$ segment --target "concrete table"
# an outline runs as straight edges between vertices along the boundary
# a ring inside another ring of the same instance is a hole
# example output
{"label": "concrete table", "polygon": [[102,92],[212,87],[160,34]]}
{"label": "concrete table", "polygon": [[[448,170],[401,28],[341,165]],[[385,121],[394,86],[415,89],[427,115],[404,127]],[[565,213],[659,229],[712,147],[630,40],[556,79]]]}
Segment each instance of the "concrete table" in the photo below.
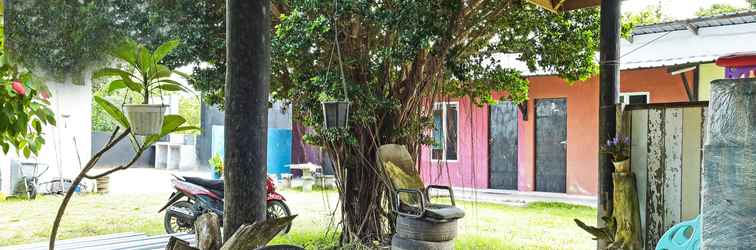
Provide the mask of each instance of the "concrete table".
{"label": "concrete table", "polygon": [[290,164],[288,165],[290,169],[298,169],[302,170],[303,174],[302,176],[303,182],[303,191],[310,191],[312,190],[312,186],[314,183],[314,178],[312,174],[312,173],[317,171],[317,170],[322,168],[321,166],[308,162],[309,163],[299,164]]}

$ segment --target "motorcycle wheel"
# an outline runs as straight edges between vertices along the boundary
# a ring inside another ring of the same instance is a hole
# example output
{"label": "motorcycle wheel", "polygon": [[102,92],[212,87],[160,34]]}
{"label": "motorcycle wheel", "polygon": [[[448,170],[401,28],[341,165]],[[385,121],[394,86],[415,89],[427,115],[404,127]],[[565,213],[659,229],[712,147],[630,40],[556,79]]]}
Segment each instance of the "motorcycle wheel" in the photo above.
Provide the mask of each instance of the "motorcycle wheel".
{"label": "motorcycle wheel", "polygon": [[184,215],[171,209],[172,207],[176,207],[180,209],[192,210],[192,203],[185,201],[179,201],[169,206],[166,210],[164,220],[164,224],[165,230],[167,234],[184,233],[194,233],[193,221],[186,219],[186,215]]}
{"label": "motorcycle wheel", "polygon": [[[267,207],[266,212],[268,220],[269,219],[279,218],[291,216],[290,210],[286,204],[282,201],[278,200],[271,200],[267,202]],[[282,231],[284,234],[288,233],[291,227],[291,223]]]}

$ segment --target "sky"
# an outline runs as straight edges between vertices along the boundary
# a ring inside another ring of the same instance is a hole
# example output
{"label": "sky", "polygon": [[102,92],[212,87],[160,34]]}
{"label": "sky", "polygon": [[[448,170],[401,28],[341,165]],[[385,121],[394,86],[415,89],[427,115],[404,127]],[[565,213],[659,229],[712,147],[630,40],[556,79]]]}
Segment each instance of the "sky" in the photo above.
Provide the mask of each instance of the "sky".
{"label": "sky", "polygon": [[622,9],[623,13],[632,12],[638,12],[651,5],[657,5],[661,2],[663,12],[674,19],[681,19],[692,18],[697,10],[703,7],[707,7],[717,3],[722,4],[727,4],[740,7],[746,7],[750,5],[746,0],[626,0],[622,2]]}

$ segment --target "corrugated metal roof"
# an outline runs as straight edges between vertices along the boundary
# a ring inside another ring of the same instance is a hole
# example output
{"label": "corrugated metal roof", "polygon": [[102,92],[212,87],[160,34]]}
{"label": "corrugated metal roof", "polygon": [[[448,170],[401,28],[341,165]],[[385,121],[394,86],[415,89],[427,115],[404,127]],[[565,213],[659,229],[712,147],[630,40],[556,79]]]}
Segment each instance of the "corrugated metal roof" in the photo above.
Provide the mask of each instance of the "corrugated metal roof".
{"label": "corrugated metal roof", "polygon": [[752,11],[744,11],[719,15],[681,20],[638,26],[633,29],[633,35],[639,35],[657,33],[673,31],[695,29],[728,25],[751,23],[756,22],[756,11]]}
{"label": "corrugated metal roof", "polygon": [[[186,241],[196,247],[196,240],[194,234],[182,233],[170,235],[147,236],[142,233],[118,233],[113,234],[73,239],[56,241],[56,245],[55,249],[64,250],[157,250],[161,250],[165,249],[170,237],[173,236]],[[44,250],[48,249],[47,242],[40,242],[40,243],[2,247],[0,250]]]}
{"label": "corrugated metal roof", "polygon": [[710,62],[721,56],[737,53],[756,51],[754,44],[756,40],[756,21],[747,23],[704,27],[699,28],[697,34],[686,29],[647,34],[634,36],[632,42],[623,40],[621,44],[620,65],[621,69],[651,68],[692,63]]}

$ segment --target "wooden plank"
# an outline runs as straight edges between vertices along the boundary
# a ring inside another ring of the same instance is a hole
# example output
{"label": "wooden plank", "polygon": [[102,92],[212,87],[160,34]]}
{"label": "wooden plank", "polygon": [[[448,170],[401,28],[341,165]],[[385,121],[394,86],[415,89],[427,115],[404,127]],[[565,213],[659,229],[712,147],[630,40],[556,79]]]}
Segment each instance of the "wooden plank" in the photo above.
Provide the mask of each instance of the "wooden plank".
{"label": "wooden plank", "polygon": [[681,108],[670,108],[665,110],[665,120],[664,124],[665,136],[665,151],[664,182],[664,228],[665,232],[669,228],[680,222],[681,208],[681,190],[682,150],[682,119],[683,117]]}
{"label": "wooden plank", "polygon": [[663,186],[665,173],[664,168],[665,161],[664,160],[664,109],[648,109],[647,164],[647,180],[646,209],[646,249],[654,249],[656,244],[664,232],[664,197]]}
{"label": "wooden plank", "polygon": [[646,219],[646,213],[647,181],[647,177],[648,135],[648,110],[636,110],[630,111],[631,115],[631,123],[630,127],[631,135],[631,170],[636,177],[636,184],[640,210],[641,232],[641,243],[645,239]]}
{"label": "wooden plank", "polygon": [[707,107],[709,103],[708,101],[701,101],[697,102],[682,102],[660,103],[638,104],[634,104],[626,105],[625,110],[638,110],[657,109],[676,108],[699,107]]}
{"label": "wooden plank", "polygon": [[695,218],[700,213],[700,196],[701,178],[702,122],[702,108],[685,108],[683,111],[682,160],[682,189],[681,220],[683,221]]}
{"label": "wooden plank", "polygon": [[[704,107],[702,113],[702,132],[703,136],[702,145],[707,145],[708,137],[708,115],[709,110],[708,107]],[[703,151],[702,154],[703,156]]]}

